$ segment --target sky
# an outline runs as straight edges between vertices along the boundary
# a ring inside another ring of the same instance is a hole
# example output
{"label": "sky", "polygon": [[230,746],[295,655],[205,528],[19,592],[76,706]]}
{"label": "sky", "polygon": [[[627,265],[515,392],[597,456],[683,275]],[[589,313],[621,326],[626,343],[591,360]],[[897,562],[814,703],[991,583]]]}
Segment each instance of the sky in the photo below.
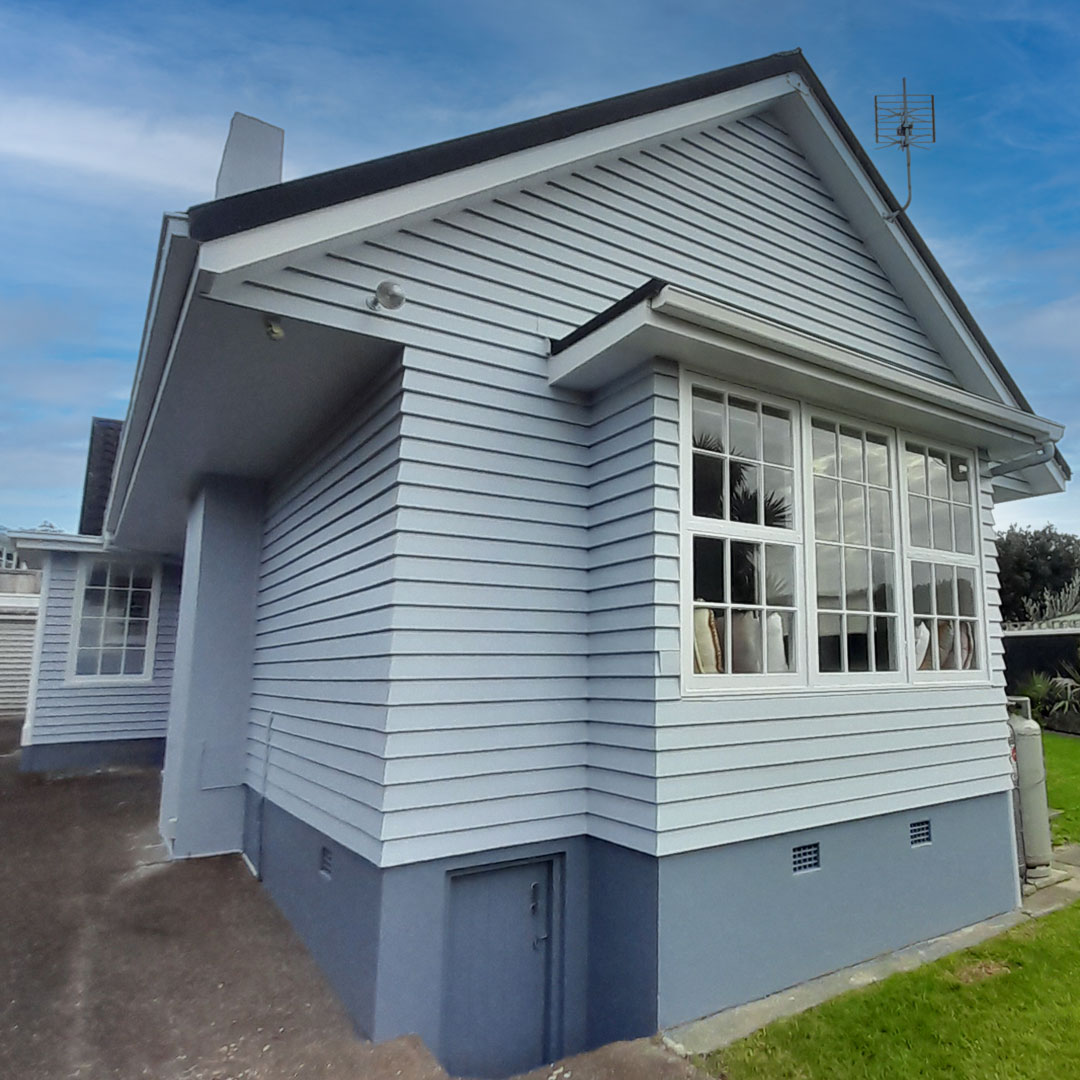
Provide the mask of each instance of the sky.
{"label": "sky", "polygon": [[[801,48],[861,142],[872,149],[874,93],[897,93],[904,75],[910,91],[936,95],[938,143],[915,154],[912,219],[1038,413],[1070,426],[1061,448],[1080,474],[1080,93],[1080,14],[1076,0],[894,0],[886,5],[857,0],[487,0],[289,3],[25,2],[0,4],[0,526],[76,528],[91,416],[124,416],[135,366],[162,215],[210,199],[230,116],[240,110],[285,128],[285,178],[302,176],[793,48]],[[1080,533],[1080,481],[1074,491],[998,507],[997,524],[1045,525]],[[895,149],[870,150],[879,168],[904,201],[903,155]]]}

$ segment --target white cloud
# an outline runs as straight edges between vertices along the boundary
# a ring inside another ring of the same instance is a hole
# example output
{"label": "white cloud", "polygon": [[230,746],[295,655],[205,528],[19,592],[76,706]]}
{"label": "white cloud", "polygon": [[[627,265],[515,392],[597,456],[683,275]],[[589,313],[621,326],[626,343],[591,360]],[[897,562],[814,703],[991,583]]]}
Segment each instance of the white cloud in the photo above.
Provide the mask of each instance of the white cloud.
{"label": "white cloud", "polygon": [[133,185],[187,193],[197,199],[210,196],[223,142],[219,134],[197,124],[181,125],[175,118],[162,120],[148,112],[114,106],[84,104],[69,100],[30,96],[10,96],[0,99],[0,156],[108,178],[125,186]]}

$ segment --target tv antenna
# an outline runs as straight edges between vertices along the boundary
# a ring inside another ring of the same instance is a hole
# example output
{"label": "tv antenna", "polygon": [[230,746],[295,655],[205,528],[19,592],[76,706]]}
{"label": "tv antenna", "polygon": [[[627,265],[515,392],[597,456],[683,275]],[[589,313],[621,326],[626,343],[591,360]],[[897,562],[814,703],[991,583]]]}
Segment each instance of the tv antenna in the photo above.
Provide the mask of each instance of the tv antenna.
{"label": "tv antenna", "polygon": [[906,202],[895,212],[884,215],[885,220],[891,222],[912,203],[911,167],[911,147],[916,146],[925,148],[936,141],[934,98],[932,94],[908,94],[905,77],[902,81],[902,93],[898,95],[875,95],[875,136],[878,146],[898,146],[905,151],[908,193]]}

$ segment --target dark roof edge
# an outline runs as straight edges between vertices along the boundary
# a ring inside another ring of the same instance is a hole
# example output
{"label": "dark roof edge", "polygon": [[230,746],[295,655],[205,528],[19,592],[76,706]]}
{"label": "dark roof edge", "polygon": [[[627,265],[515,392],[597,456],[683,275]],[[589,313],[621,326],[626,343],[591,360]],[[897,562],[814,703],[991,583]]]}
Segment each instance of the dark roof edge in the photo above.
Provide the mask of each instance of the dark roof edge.
{"label": "dark roof edge", "polygon": [[552,355],[556,355],[588,336],[627,311],[645,301],[653,299],[669,283],[663,279],[652,278],[626,295],[562,338],[551,342],[550,351]]}
{"label": "dark roof edge", "polygon": [[637,91],[481,132],[194,206],[188,210],[190,237],[200,241],[208,241],[425,179],[585,132],[717,94],[788,72],[811,76],[810,67],[797,49]]}

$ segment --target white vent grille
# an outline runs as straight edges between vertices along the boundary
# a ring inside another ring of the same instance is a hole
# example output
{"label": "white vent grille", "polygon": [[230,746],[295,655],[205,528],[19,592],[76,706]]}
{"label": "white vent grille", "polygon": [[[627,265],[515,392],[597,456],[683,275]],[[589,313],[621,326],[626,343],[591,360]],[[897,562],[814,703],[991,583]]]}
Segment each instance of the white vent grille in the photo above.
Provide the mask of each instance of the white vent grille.
{"label": "white vent grille", "polygon": [[795,845],[792,850],[793,873],[800,873],[820,868],[820,845],[816,842],[811,844]]}
{"label": "white vent grille", "polygon": [[911,822],[909,829],[910,837],[910,843],[912,847],[928,845],[932,842],[931,823],[929,819]]}
{"label": "white vent grille", "polygon": [[325,879],[330,879],[332,875],[332,866],[333,858],[331,849],[323,845],[320,852],[319,867],[319,872]]}

